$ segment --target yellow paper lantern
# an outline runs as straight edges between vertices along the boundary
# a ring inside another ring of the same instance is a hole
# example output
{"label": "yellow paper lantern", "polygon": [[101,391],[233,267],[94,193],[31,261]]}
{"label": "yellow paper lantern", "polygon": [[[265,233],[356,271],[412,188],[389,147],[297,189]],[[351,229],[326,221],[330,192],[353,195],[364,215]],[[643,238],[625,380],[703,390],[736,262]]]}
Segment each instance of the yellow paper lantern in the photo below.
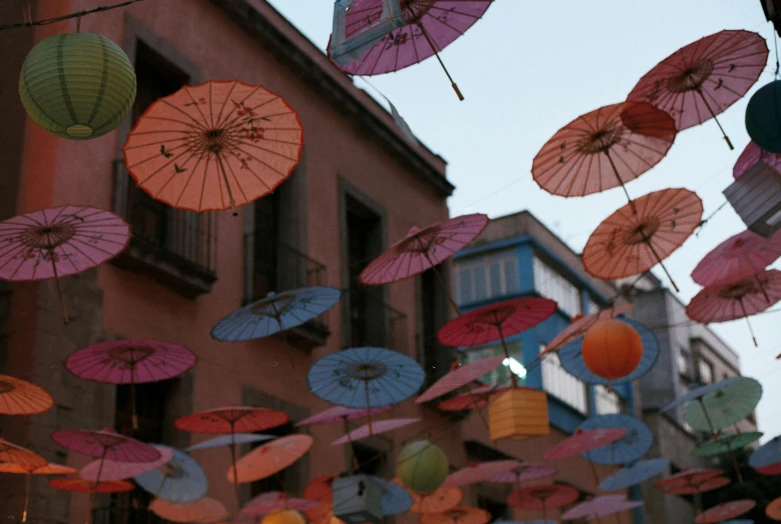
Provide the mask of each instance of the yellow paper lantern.
{"label": "yellow paper lantern", "polygon": [[307,524],[305,517],[300,512],[293,510],[275,510],[265,516],[260,524]]}
{"label": "yellow paper lantern", "polygon": [[491,440],[509,439],[520,440],[532,437],[544,436],[550,434],[547,399],[546,392],[521,387],[508,390],[490,397],[488,405],[489,423],[489,428]]}
{"label": "yellow paper lantern", "polygon": [[117,128],[126,118],[134,102],[136,94],[136,76],[130,60],[120,47],[107,38],[97,34],[85,33],[70,33],[57,35],[44,39],[31,50],[23,64],[19,82],[19,93],[26,111],[35,122],[48,131],[60,137],[75,140],[84,140],[99,137]]}
{"label": "yellow paper lantern", "polygon": [[402,450],[398,458],[396,474],[405,487],[420,493],[432,493],[443,484],[449,474],[449,463],[447,457],[441,449],[428,441],[424,440],[411,443]]}

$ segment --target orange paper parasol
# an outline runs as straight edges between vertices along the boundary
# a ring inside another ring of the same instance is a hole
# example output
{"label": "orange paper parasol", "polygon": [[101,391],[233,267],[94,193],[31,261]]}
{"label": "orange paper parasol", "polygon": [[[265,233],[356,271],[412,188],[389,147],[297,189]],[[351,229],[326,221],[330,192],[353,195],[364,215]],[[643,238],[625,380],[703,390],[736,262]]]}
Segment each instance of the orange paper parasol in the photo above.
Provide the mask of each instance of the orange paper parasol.
{"label": "orange paper parasol", "polygon": [[303,131],[298,116],[281,97],[260,86],[249,85],[239,81],[212,81],[199,86],[187,87],[152,104],[142,116],[128,137],[123,149],[126,167],[139,186],[156,199],[174,207],[196,211],[235,209],[270,193],[291,174],[299,162],[303,146]]}
{"label": "orange paper parasol", "polygon": [[445,488],[441,487],[429,494],[425,494],[419,493],[406,487],[399,478],[394,478],[392,481],[401,486],[410,493],[413,499],[413,504],[409,511],[422,514],[431,513],[442,513],[452,509],[459,505],[463,499],[463,491],[459,488]]}
{"label": "orange paper parasol", "polygon": [[603,107],[577,118],[561,129],[543,146],[533,161],[532,172],[533,178],[541,188],[552,194],[567,197],[576,197],[601,192],[620,185],[631,202],[624,184],[640,176],[662,160],[672,145],[677,132],[673,117],[645,102],[625,102]]}
{"label": "orange paper parasol", "polygon": [[164,519],[172,522],[187,523],[213,523],[229,517],[228,511],[222,503],[212,498],[205,497],[194,503],[180,504],[172,503],[159,498],[154,500],[149,506],[149,510]]}
{"label": "orange paper parasol", "polygon": [[341,520],[333,516],[333,494],[332,485],[336,477],[332,476],[323,476],[315,479],[304,489],[303,498],[316,501],[323,503],[318,507],[304,512],[310,524],[344,524]]}
{"label": "orange paper parasol", "polygon": [[773,520],[777,521],[781,521],[781,497],[778,497],[770,502],[765,509],[765,513],[767,517]]}
{"label": "orange paper parasol", "polygon": [[23,513],[22,522],[27,522],[27,518],[29,505],[29,496],[31,487],[32,475],[66,475],[76,473],[77,469],[50,463],[42,467],[34,468],[24,467],[18,464],[6,463],[0,463],[0,473],[17,474],[23,474],[27,476],[24,507]]}
{"label": "orange paper parasol", "polygon": [[715,524],[719,522],[726,521],[742,515],[752,510],[756,505],[756,501],[748,499],[742,499],[723,503],[710,508],[696,517],[695,524]]}
{"label": "orange paper parasol", "polygon": [[5,415],[26,415],[39,414],[47,411],[53,407],[54,402],[50,394],[40,387],[24,380],[5,375],[0,375],[0,414]]}
{"label": "orange paper parasol", "polygon": [[481,509],[470,507],[457,507],[441,513],[426,513],[420,515],[420,524],[487,524],[491,519],[490,514]]}
{"label": "orange paper parasol", "polygon": [[[619,209],[601,223],[589,238],[582,255],[584,267],[589,274],[602,280],[613,280],[641,274],[651,269],[680,247],[701,223],[703,208],[701,199],[693,192],[686,189],[666,189],[648,194],[634,201],[634,210],[628,205]],[[676,291],[677,287],[663,264],[663,269]]]}
{"label": "orange paper parasol", "polygon": [[274,474],[288,467],[298,460],[309,450],[313,443],[313,439],[310,435],[296,434],[274,440],[255,449],[238,460],[235,466],[230,468],[227,474],[228,482],[234,482],[234,474],[236,483],[246,483],[262,479]]}
{"label": "orange paper parasol", "polygon": [[9,463],[29,470],[33,470],[47,465],[47,461],[42,457],[31,451],[0,438],[0,463]]}

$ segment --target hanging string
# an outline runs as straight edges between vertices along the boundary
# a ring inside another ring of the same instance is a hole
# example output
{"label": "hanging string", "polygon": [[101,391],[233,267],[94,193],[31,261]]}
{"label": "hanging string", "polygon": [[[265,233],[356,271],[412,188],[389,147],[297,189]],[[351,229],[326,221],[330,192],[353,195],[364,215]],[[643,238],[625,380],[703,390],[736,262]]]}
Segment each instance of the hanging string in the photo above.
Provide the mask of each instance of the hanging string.
{"label": "hanging string", "polygon": [[716,210],[707,217],[700,222],[695,233],[695,237],[699,237],[699,235],[702,229],[706,224],[709,221],[729,203],[728,201],[724,201]]}
{"label": "hanging string", "polygon": [[[90,10],[82,11],[45,20],[33,21],[31,15],[29,22],[16,23],[12,24],[0,25],[0,31],[33,26],[40,26],[47,25],[75,18],[80,19],[81,16],[107,11],[128,6],[146,0],[128,0],[114,5],[98,7]],[[79,22],[77,19],[77,29]]]}

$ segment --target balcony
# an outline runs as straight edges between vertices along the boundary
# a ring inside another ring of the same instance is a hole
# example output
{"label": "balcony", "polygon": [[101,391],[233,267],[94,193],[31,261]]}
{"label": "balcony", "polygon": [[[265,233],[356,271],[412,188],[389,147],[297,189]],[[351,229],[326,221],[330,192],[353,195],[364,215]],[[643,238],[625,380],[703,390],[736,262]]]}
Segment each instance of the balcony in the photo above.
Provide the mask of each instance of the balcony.
{"label": "balcony", "polygon": [[342,299],[343,309],[343,348],[370,346],[388,348],[407,354],[407,318],[405,314],[384,302],[381,298],[381,289],[365,287],[352,287],[345,292]]}
{"label": "balcony", "polygon": [[[275,252],[256,252],[253,259],[252,286],[251,296],[244,302],[251,303],[266,297],[270,291],[281,292],[300,288],[325,285],[327,267],[296,248],[280,242],[276,246]],[[298,327],[286,331],[286,338],[289,343],[306,350],[310,350],[325,345],[330,332],[329,326],[322,315]]]}
{"label": "balcony", "polygon": [[[190,299],[210,291],[216,279],[217,241],[216,213],[197,213],[173,208],[155,200],[135,186],[121,161],[115,161],[114,167],[117,184],[114,207],[116,213],[125,219],[131,226],[132,236],[129,245],[113,262],[119,267],[148,274],[162,284],[172,288]],[[125,184],[118,183],[124,176]]]}

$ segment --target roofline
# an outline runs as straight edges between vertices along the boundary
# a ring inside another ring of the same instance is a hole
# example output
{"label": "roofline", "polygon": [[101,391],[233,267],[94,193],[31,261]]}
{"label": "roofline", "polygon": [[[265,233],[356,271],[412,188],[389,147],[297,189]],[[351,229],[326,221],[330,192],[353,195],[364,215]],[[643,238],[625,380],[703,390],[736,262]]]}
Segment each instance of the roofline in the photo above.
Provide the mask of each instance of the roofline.
{"label": "roofline", "polygon": [[[420,142],[417,148],[404,136],[389,113],[374,99],[364,91],[354,85],[350,77],[338,70],[322,51],[265,0],[210,0],[251,37],[288,67],[305,83],[309,85],[344,116],[354,121],[367,136],[381,144],[392,157],[416,176],[439,196],[443,198],[451,196],[456,187],[446,179],[445,167],[447,163],[442,157],[432,152]],[[442,163],[441,169],[437,165],[438,161]]]}

